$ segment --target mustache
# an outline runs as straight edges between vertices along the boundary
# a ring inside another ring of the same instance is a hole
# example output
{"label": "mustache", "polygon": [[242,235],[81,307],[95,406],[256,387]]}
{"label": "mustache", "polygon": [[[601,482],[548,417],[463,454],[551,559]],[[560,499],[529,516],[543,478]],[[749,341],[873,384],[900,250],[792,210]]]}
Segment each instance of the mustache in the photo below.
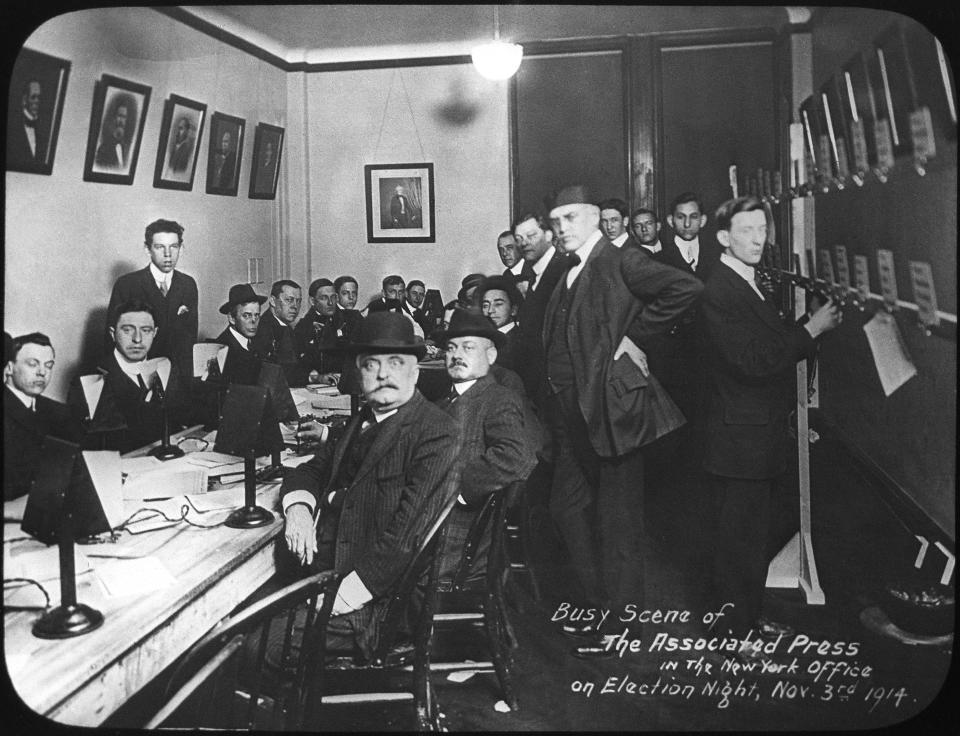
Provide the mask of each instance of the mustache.
{"label": "mustache", "polygon": [[450,363],[449,367],[467,367],[466,362],[461,359],[455,358],[450,359]]}
{"label": "mustache", "polygon": [[387,388],[400,389],[396,384],[389,381],[385,381],[377,384],[375,391],[383,388]]}

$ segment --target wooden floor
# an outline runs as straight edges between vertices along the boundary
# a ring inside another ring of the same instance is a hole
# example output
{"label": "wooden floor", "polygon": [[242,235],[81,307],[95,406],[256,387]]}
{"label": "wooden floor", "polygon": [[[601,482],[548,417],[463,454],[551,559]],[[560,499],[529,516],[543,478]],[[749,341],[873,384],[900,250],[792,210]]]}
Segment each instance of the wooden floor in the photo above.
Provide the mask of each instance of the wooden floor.
{"label": "wooden floor", "polygon": [[[702,477],[675,464],[649,474],[646,498],[648,600],[641,607],[690,611],[690,623],[651,624],[641,628],[639,650],[606,660],[585,662],[570,655],[573,642],[561,635],[551,619],[564,600],[569,576],[562,551],[546,517],[539,533],[538,577],[543,595],[539,603],[533,602],[524,576],[516,576],[511,617],[519,642],[513,676],[520,705],[518,712],[501,712],[494,707],[500,698],[494,674],[479,673],[458,684],[439,673],[434,677],[447,731],[732,731],[877,729],[918,717],[912,725],[938,734],[957,721],[957,707],[938,695],[950,671],[952,645],[908,645],[865,628],[860,613],[877,602],[884,583],[909,575],[916,550],[914,537],[892,514],[838,446],[825,439],[813,447],[813,523],[816,558],[827,605],[809,607],[796,590],[767,590],[767,610],[815,642],[829,642],[826,648],[857,646],[857,654],[819,654],[814,650],[787,652],[790,642],[782,641],[770,659],[782,671],[736,671],[736,658],[710,653],[650,651],[657,634],[681,637],[710,637],[700,620],[707,611],[708,539],[712,518]],[[310,724],[310,730],[327,732],[409,730],[414,726],[409,706],[395,705],[324,709],[322,722]],[[140,713],[150,712],[152,695],[148,692],[106,724],[114,726],[135,726]],[[471,642],[438,635],[438,654],[471,646]],[[793,499],[783,499],[780,519],[795,517]],[[473,658],[487,658],[479,646]]]}

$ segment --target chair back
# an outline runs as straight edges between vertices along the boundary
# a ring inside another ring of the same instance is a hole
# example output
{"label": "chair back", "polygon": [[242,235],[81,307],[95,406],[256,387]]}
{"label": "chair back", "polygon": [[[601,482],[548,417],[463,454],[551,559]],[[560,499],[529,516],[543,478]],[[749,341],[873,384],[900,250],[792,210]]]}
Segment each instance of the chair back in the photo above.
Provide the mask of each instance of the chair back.
{"label": "chair back", "polygon": [[507,503],[515,491],[516,482],[488,495],[480,511],[473,520],[464,543],[460,558],[451,580],[439,582],[439,592],[463,591],[469,582],[468,577],[485,535],[490,534],[490,543],[487,560],[485,579],[490,581],[493,576],[501,575],[506,565],[505,536]]}

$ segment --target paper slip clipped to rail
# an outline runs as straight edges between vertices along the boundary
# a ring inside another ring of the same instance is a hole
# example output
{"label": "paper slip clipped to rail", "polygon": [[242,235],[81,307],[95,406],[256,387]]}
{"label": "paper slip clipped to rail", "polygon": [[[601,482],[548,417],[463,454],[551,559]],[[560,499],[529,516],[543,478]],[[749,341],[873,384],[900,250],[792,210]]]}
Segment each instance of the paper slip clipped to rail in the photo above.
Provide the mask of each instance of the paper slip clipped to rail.
{"label": "paper slip clipped to rail", "polygon": [[176,583],[175,578],[157,558],[150,556],[141,558],[116,560],[97,567],[94,573],[108,598],[147,594],[170,586]]}
{"label": "paper slip clipped to rail", "polygon": [[885,396],[889,396],[918,372],[908,353],[895,318],[884,310],[879,310],[870,321],[865,324],[863,328],[866,334]]}

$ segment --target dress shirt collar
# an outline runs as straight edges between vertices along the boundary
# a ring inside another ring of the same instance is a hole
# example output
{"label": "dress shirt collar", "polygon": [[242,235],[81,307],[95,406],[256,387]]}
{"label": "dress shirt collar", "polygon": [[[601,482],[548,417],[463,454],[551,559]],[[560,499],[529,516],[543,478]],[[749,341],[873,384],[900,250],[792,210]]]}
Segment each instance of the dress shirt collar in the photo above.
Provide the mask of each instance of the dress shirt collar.
{"label": "dress shirt collar", "polygon": [[696,267],[699,260],[699,238],[697,237],[689,241],[682,239],[679,235],[675,235],[674,241],[678,248],[684,260]]}
{"label": "dress shirt collar", "polygon": [[244,350],[249,350],[249,339],[243,335],[233,328],[233,326],[229,326],[230,332]]}
{"label": "dress shirt collar", "polygon": [[567,288],[571,287],[581,271],[582,271],[594,248],[601,238],[602,234],[600,230],[595,230],[577,250],[572,252],[577,254],[580,259],[580,263],[569,269],[566,280]]}
{"label": "dress shirt collar", "polygon": [[524,259],[521,257],[509,270],[512,275],[516,277],[519,277],[525,263]]}
{"label": "dress shirt collar", "polygon": [[646,245],[638,242],[638,245],[650,253],[653,254],[659,253],[662,249],[662,246],[658,238],[652,245]]}
{"label": "dress shirt collar", "polygon": [[466,381],[453,383],[453,387],[456,392],[461,396],[468,390],[476,383],[478,379],[474,379]]}
{"label": "dress shirt collar", "polygon": [[390,417],[397,413],[400,407],[381,413],[375,412],[377,411],[372,411],[372,414],[377,424],[379,424],[383,422]]}
{"label": "dress shirt collar", "polygon": [[271,314],[277,322],[281,327],[282,328],[286,328],[290,326],[285,323],[285,322],[278,317],[272,309],[270,311]]}
{"label": "dress shirt collar", "polygon": [[144,361],[132,362],[127,361],[116,347],[114,350],[114,357],[120,368],[133,382],[139,385],[137,378],[141,373]]}
{"label": "dress shirt collar", "polygon": [[744,263],[735,257],[730,255],[725,251],[720,256],[720,261],[729,267],[739,276],[744,279],[756,294],[763,300],[764,298],[755,281],[755,271],[754,267]]}
{"label": "dress shirt collar", "polygon": [[408,299],[406,302],[406,306],[409,312],[412,314],[415,310],[420,309],[420,307],[416,307],[411,303],[410,303]]}
{"label": "dress shirt collar", "polygon": [[619,248],[623,246],[629,235],[629,234],[626,230],[616,238],[611,241],[613,245]]}
{"label": "dress shirt collar", "polygon": [[506,324],[496,329],[500,332],[506,334],[510,332],[516,326],[516,322],[512,320]]}
{"label": "dress shirt collar", "polygon": [[171,285],[173,272],[172,270],[168,273],[164,273],[159,270],[152,261],[149,265],[150,272],[153,279],[158,285],[162,282],[166,284],[168,291]]}
{"label": "dress shirt collar", "polygon": [[[556,252],[555,246],[551,245],[544,253],[538,261],[533,264],[533,269],[537,276],[538,281],[549,264]],[[535,281],[534,290],[538,284]]]}
{"label": "dress shirt collar", "polygon": [[11,380],[6,383],[6,385],[11,391],[24,405],[29,410],[33,410],[35,401],[35,397],[26,394],[14,386]]}

